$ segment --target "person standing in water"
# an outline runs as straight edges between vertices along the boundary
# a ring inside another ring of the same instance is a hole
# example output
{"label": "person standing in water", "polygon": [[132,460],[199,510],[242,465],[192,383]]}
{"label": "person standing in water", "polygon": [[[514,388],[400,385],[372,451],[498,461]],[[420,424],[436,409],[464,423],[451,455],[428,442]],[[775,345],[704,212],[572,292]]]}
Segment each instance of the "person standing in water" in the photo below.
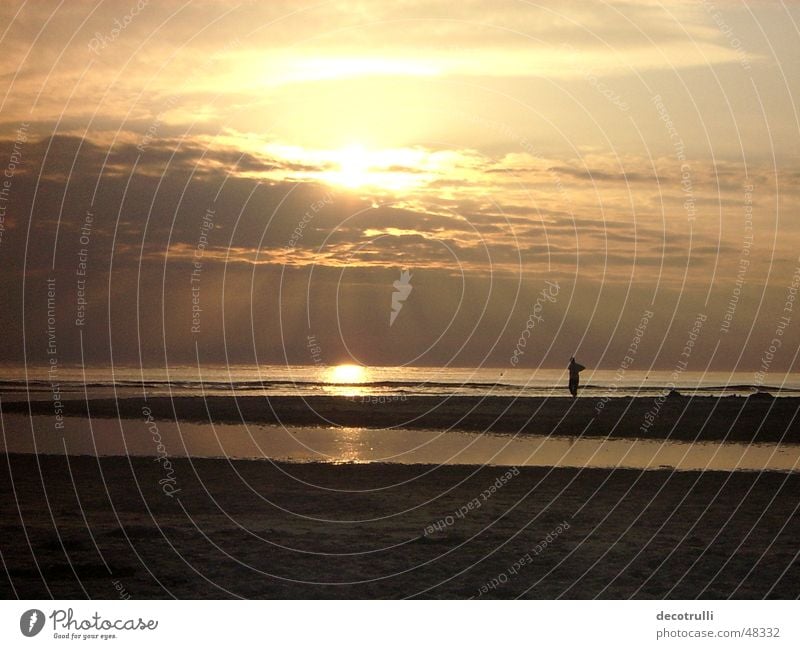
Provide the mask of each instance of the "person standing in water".
{"label": "person standing in water", "polygon": [[569,374],[569,390],[573,397],[576,398],[579,384],[579,375],[582,370],[586,369],[584,366],[576,362],[574,357],[572,357],[568,366]]}

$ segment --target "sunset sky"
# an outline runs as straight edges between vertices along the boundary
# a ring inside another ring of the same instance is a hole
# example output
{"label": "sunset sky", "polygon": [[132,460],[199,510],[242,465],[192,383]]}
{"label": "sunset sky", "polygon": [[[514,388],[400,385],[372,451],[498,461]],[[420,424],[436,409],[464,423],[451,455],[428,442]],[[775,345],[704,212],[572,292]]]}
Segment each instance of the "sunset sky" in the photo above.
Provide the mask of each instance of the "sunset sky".
{"label": "sunset sky", "polygon": [[[653,312],[635,368],[674,368],[699,313],[707,317],[690,360],[690,369],[758,369],[783,316],[789,319],[769,371],[796,369],[800,308],[786,303],[800,260],[800,117],[798,111],[800,8],[795,2],[678,1],[572,2],[139,2],[2,3],[1,163],[7,192],[0,197],[1,360],[39,364],[47,362],[48,280],[54,278],[59,361],[71,363],[313,363],[306,341],[314,335],[324,363],[506,366],[546,281],[559,284],[558,295],[543,305],[521,367],[563,367],[574,353],[589,367],[617,368],[645,309]],[[412,288],[391,327],[392,294],[404,268],[410,270]]]}

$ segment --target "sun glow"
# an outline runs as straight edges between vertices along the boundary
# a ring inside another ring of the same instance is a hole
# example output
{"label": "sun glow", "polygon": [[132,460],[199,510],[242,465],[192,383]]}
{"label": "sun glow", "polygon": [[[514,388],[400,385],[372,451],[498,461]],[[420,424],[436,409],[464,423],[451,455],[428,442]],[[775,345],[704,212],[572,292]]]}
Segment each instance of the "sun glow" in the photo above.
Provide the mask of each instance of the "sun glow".
{"label": "sun glow", "polygon": [[343,149],[339,152],[337,157],[338,171],[333,171],[332,176],[340,185],[350,188],[355,188],[370,184],[370,161],[364,148],[359,145],[354,145]]}
{"label": "sun glow", "polygon": [[367,370],[362,366],[351,364],[343,364],[330,368],[325,380],[329,383],[338,384],[352,384],[365,382],[367,377]]}
{"label": "sun glow", "polygon": [[[286,167],[297,167],[289,175],[293,180],[314,181],[347,189],[367,189],[399,192],[422,187],[438,180],[451,177],[470,161],[465,151],[443,150],[430,150],[423,147],[383,148],[371,148],[359,142],[353,142],[339,148],[327,149],[314,149],[274,142],[261,144],[257,148],[257,155],[262,156],[275,165],[276,169],[254,173],[253,178],[283,180],[287,178]],[[242,148],[244,135],[227,137],[226,142]]]}
{"label": "sun glow", "polygon": [[353,144],[340,149],[327,152],[327,162],[332,168],[320,173],[320,180],[350,189],[354,189],[367,187],[392,191],[402,191],[430,182],[445,165],[443,155],[415,148],[370,150],[360,144]]}

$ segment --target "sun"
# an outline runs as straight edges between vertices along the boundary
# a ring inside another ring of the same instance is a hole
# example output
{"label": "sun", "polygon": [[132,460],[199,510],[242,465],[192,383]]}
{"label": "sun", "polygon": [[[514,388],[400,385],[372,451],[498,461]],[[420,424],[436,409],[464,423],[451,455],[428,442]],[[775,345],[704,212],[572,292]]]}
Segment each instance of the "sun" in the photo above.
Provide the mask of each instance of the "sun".
{"label": "sun", "polygon": [[363,146],[359,145],[352,145],[338,151],[336,156],[338,168],[333,174],[338,184],[350,188],[357,188],[371,183],[370,172],[370,161],[367,152]]}
{"label": "sun", "polygon": [[362,383],[366,380],[367,370],[363,366],[351,364],[344,364],[331,367],[326,378],[327,382],[338,384],[347,384]]}
{"label": "sun", "polygon": [[316,157],[328,167],[317,176],[323,181],[351,190],[368,188],[390,191],[401,191],[410,189],[430,182],[441,169],[445,161],[442,155],[419,148],[383,149],[370,149],[358,142],[341,148],[318,153]]}
{"label": "sun", "polygon": [[[261,150],[264,155],[306,168],[295,177],[319,182],[355,193],[368,192],[386,192],[397,193],[418,189],[424,189],[433,182],[460,172],[462,154],[446,150],[434,150],[421,146],[408,146],[396,148],[371,148],[362,142],[350,140],[348,144],[335,149],[311,149],[274,143],[265,145]],[[277,178],[271,172],[267,172],[266,178]]]}

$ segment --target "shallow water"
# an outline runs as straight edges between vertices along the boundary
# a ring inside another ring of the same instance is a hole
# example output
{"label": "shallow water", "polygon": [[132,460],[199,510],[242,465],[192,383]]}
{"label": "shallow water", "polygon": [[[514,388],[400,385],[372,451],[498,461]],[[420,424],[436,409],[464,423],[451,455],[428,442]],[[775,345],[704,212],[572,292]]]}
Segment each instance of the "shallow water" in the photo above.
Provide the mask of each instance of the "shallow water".
{"label": "shallow water", "polygon": [[217,425],[164,421],[64,418],[64,429],[56,429],[54,417],[5,414],[2,418],[2,449],[8,452],[83,455],[118,455],[248,459],[269,459],[279,461],[345,463],[386,462],[408,464],[453,464],[515,466],[535,466],[733,471],[800,471],[800,445],[669,441],[501,435],[409,429],[389,430],[354,428],[289,427],[257,425]]}
{"label": "shallow water", "polygon": [[[220,366],[153,368],[118,367],[110,368],[59,367],[57,376],[48,375],[46,367],[16,367],[0,365],[0,395],[5,399],[53,400],[53,381],[64,398],[114,398],[155,396],[288,396],[393,397],[423,395],[462,395],[522,397],[567,396],[567,369],[561,369],[376,367],[363,367],[356,376],[338,374],[336,366]],[[800,373],[772,374],[768,385],[756,385],[753,372],[684,372],[675,383],[672,371],[627,371],[621,378],[617,370],[590,369],[581,374],[581,395],[587,397],[656,395],[675,389],[686,395],[703,396],[747,396],[756,392],[765,392],[775,396],[800,397]]]}

